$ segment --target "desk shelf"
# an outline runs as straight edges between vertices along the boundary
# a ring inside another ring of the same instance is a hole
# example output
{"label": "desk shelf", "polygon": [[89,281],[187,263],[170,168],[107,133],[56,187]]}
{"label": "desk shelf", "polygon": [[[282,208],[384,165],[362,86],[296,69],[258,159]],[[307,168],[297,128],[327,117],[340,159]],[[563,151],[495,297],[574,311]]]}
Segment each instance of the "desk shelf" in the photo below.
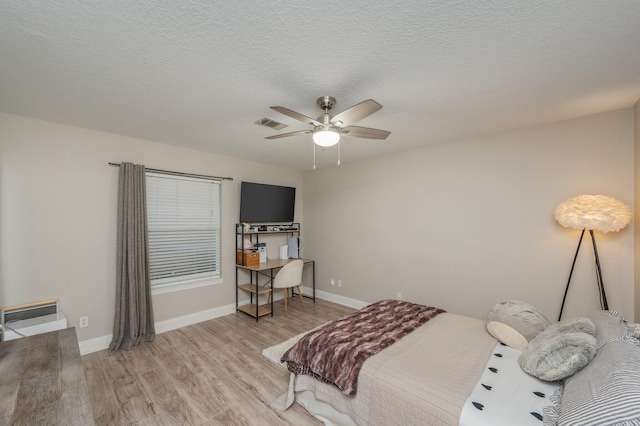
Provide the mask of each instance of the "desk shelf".
{"label": "desk shelf", "polygon": [[[278,270],[288,263],[291,259],[271,259],[261,263],[248,265],[244,256],[237,258],[236,269],[236,311],[244,313],[258,320],[262,316],[269,315],[273,316],[273,297],[271,297],[271,303],[260,305],[259,297],[269,296],[272,291],[273,280]],[[270,225],[261,231],[245,231],[241,224],[236,224],[236,252],[244,250],[244,242],[245,236],[252,243],[259,243],[260,235],[285,234],[282,236],[300,235],[301,228],[299,223],[284,225]],[[312,298],[315,303],[315,261],[311,259],[300,259],[306,264],[312,266]],[[251,296],[248,304],[240,306],[240,292]],[[239,274],[245,277],[241,281]],[[298,258],[301,253],[298,247]],[[248,274],[249,283],[245,280]],[[274,227],[281,228],[273,231]],[[246,282],[240,285],[242,281]]]}
{"label": "desk shelf", "polygon": [[[247,291],[253,294],[267,294],[273,291],[270,287],[257,286],[257,292],[256,289],[256,284],[249,283],[247,284],[238,285],[238,288],[242,290]],[[254,311],[255,313],[255,308]]]}
{"label": "desk shelf", "polygon": [[243,305],[238,307],[237,310],[245,313],[256,318],[263,316],[268,315],[272,313],[270,306],[266,305],[258,306],[257,310],[258,316],[256,317],[256,305],[252,303],[252,304]]}
{"label": "desk shelf", "polygon": [[[252,245],[260,243],[260,236],[272,236],[280,234],[285,236],[285,244],[287,244],[286,237],[291,236],[295,236],[300,237],[301,227],[299,223],[290,223],[292,224],[280,225],[263,225],[257,226],[253,225],[249,225],[252,229],[257,228],[262,228],[262,230],[247,230],[243,224],[236,224],[236,253],[245,251],[244,242],[246,238]],[[248,260],[246,255],[236,259],[236,265],[241,266],[248,266]],[[300,249],[298,246],[296,257],[300,257]]]}

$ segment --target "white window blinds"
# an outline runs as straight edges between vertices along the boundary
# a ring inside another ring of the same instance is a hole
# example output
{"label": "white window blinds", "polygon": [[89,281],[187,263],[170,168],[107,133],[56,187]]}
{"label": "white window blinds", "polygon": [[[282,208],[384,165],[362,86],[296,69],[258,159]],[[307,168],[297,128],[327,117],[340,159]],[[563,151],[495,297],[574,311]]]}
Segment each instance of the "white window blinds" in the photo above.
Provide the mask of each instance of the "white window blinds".
{"label": "white window blinds", "polygon": [[146,177],[150,274],[152,286],[203,278],[220,276],[220,181],[216,180],[178,176],[166,174],[147,172]]}

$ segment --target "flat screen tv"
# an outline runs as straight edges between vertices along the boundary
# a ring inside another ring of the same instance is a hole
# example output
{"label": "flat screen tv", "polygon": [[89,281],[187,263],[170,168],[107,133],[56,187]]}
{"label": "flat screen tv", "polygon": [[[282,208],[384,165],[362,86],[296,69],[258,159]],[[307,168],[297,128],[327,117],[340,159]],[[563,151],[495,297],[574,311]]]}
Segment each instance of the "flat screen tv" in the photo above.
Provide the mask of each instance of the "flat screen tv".
{"label": "flat screen tv", "polygon": [[240,211],[240,222],[255,223],[291,223],[294,219],[295,197],[296,188],[258,183],[246,182],[241,182]]}

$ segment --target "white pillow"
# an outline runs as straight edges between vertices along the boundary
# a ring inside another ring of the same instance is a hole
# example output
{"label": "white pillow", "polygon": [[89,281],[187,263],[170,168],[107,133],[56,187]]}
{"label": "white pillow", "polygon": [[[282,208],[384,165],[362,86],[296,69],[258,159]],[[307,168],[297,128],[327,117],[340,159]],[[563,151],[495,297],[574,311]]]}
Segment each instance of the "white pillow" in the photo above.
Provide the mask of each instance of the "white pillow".
{"label": "white pillow", "polygon": [[521,351],[525,349],[528,343],[527,339],[521,334],[513,328],[506,324],[496,321],[490,321],[486,327],[489,334],[498,340],[508,346]]}

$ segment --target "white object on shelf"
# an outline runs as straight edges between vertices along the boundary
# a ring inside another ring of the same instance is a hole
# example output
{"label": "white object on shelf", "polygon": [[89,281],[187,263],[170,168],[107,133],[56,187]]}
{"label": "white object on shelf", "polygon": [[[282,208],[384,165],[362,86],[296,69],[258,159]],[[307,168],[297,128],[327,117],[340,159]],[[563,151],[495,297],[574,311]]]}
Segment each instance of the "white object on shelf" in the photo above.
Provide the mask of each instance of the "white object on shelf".
{"label": "white object on shelf", "polygon": [[258,248],[259,256],[259,261],[260,263],[264,263],[267,262],[267,251],[266,246],[262,246]]}
{"label": "white object on shelf", "polygon": [[6,341],[48,332],[67,328],[67,319],[65,315],[59,312],[58,313],[47,315],[11,322],[4,324],[2,332],[2,340]]}
{"label": "white object on shelf", "polygon": [[288,259],[288,245],[281,245],[280,248],[280,259]]}

